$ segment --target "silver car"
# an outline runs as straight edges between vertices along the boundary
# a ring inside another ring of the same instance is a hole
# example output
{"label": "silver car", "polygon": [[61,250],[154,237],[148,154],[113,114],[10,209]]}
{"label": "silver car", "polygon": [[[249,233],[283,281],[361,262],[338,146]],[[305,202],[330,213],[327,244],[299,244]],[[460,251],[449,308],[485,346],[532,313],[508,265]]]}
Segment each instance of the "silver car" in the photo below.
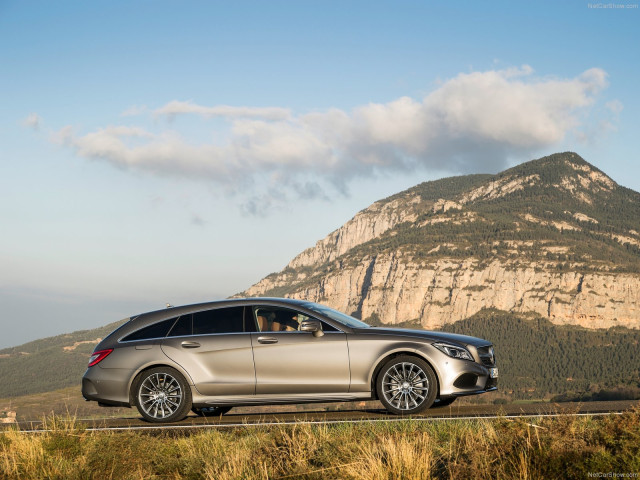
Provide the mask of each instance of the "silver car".
{"label": "silver car", "polygon": [[85,399],[96,401],[105,406],[136,406],[143,418],[151,422],[174,422],[185,418],[191,410],[200,415],[222,415],[235,406],[362,400],[378,399],[390,413],[405,415],[416,414],[432,406],[448,405],[459,396],[476,394],[496,390],[498,373],[493,347],[490,342],[469,336],[427,331],[372,327],[352,317],[317,303],[282,298],[250,298],[229,300],[164,309],[132,317],[97,345],[82,381],[82,393]]}

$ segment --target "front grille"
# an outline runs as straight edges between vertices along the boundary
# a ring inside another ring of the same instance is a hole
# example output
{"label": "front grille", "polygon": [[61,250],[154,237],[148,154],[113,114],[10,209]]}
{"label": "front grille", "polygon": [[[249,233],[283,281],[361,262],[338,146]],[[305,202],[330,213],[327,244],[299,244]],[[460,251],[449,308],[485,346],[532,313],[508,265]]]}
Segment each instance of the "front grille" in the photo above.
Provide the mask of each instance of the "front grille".
{"label": "front grille", "polygon": [[477,349],[480,359],[483,365],[490,367],[496,366],[495,352],[493,346],[489,345],[490,346],[478,347]]}

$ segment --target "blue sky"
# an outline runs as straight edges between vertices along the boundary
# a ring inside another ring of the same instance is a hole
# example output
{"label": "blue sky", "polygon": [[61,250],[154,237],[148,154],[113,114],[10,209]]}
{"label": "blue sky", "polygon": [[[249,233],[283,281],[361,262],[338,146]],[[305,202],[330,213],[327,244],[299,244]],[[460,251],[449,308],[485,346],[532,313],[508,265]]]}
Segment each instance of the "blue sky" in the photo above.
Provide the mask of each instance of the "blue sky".
{"label": "blue sky", "polygon": [[0,253],[1,348],[45,336],[100,325],[170,303],[180,304],[226,297],[245,289],[336,228],[372,202],[426,180],[470,172],[490,172],[557,151],[574,150],[623,185],[640,191],[638,153],[640,64],[637,3],[624,3],[625,8],[600,8],[611,4],[578,1],[338,2],[167,2],[159,1],[25,2],[0,0],[0,187],[2,191]]}

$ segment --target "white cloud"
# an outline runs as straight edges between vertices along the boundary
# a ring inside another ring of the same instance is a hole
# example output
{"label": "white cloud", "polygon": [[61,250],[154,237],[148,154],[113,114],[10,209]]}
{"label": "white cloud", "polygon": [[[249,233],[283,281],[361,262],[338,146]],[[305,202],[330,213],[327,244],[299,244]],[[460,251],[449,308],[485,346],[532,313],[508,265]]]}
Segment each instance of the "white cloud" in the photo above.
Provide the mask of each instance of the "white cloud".
{"label": "white cloud", "polygon": [[30,113],[22,122],[23,125],[27,127],[37,131],[40,127],[42,122],[42,118],[36,113]]}
{"label": "white cloud", "polygon": [[[569,134],[580,137],[585,116],[601,91],[607,87],[607,73],[594,67],[573,78],[561,79],[534,76],[532,68],[526,65],[519,68],[463,73],[442,83],[422,99],[402,97],[387,103],[372,103],[358,107],[349,112],[337,108],[293,116],[288,109],[220,106],[206,107],[189,102],[170,102],[153,112],[154,116],[173,116],[183,114],[195,114],[205,117],[225,117],[231,121],[231,127],[223,142],[196,143],[186,140],[178,131],[167,129],[154,133],[139,127],[111,126],[83,135],[76,135],[69,127],[58,132],[58,140],[71,147],[82,157],[100,159],[122,168],[129,168],[163,175],[189,177],[218,183],[228,191],[235,191],[252,182],[251,198],[245,206],[247,212],[260,212],[258,205],[271,205],[279,195],[271,194],[278,185],[330,184],[343,192],[351,179],[379,172],[424,168],[454,173],[498,171],[512,158],[525,156],[558,144]],[[608,109],[615,111],[620,106],[612,104]]]}
{"label": "white cloud", "polygon": [[233,119],[240,118],[260,118],[268,120],[283,120],[287,119],[292,115],[289,109],[277,107],[238,107],[223,105],[209,107],[196,104],[190,102],[176,101],[174,100],[155,110],[154,115],[159,117],[164,116],[172,119],[179,115],[190,114],[196,114],[206,118],[221,117]]}

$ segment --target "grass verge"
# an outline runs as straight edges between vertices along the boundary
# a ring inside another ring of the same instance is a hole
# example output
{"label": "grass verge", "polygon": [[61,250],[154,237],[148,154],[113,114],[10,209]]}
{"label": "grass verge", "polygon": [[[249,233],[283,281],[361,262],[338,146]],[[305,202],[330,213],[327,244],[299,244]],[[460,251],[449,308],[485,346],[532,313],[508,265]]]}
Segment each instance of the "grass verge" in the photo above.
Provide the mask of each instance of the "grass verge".
{"label": "grass verge", "polygon": [[0,433],[0,478],[51,479],[227,479],[324,479],[328,478],[365,479],[491,478],[589,478],[589,473],[640,473],[640,408],[622,414],[599,417],[561,417],[516,420],[510,419],[440,422],[413,422],[409,420],[386,423],[324,425],[284,425],[272,427],[249,427],[230,430],[211,430],[188,434],[146,434],[135,432],[92,432],[84,430],[67,419],[53,416],[46,419],[51,431],[39,434],[27,434],[15,429]]}

